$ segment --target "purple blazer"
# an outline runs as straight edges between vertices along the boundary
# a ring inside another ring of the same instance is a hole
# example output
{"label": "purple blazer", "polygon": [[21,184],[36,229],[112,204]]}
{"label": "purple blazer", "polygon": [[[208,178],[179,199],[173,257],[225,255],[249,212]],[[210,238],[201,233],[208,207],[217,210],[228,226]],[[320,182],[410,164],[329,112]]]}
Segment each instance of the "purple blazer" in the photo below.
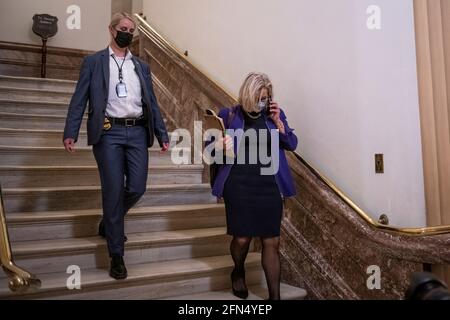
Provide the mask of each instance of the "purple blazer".
{"label": "purple blazer", "polygon": [[[275,179],[279,189],[280,193],[283,197],[290,197],[294,196],[296,192],[289,166],[286,159],[285,150],[293,151],[297,148],[298,140],[295,134],[293,133],[294,129],[291,129],[288,125],[285,113],[281,109],[280,119],[284,124],[285,130],[285,134],[278,133],[280,138],[279,145],[279,169],[275,176]],[[232,108],[222,108],[217,116],[221,117],[226,125],[228,120],[230,111],[234,110],[235,113],[230,124],[228,124],[227,129],[244,129],[244,116],[240,105]],[[222,198],[225,183],[231,171],[232,164],[219,165],[218,172],[212,190],[212,194],[218,198]],[[268,118],[266,124],[269,130],[277,128],[272,119]],[[235,156],[238,154],[237,145],[235,142],[234,147]]]}

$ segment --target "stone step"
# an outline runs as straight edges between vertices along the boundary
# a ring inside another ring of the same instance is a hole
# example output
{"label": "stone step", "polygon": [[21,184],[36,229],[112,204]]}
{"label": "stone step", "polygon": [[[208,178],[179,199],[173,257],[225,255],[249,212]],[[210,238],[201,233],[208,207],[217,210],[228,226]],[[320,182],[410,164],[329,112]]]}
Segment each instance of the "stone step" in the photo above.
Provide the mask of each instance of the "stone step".
{"label": "stone step", "polygon": [[[25,129],[0,128],[0,140],[2,145],[9,146],[17,146],[60,147],[62,146],[63,132],[62,130],[57,130]],[[76,147],[87,147],[87,131],[81,131],[80,130]],[[160,150],[159,144],[156,139],[152,148],[156,150]],[[177,141],[170,141],[174,146]],[[169,139],[173,134],[169,131]]]}
{"label": "stone step", "polygon": [[[51,100],[45,101],[47,100],[40,99],[37,101],[21,101],[9,99],[4,99],[3,96],[0,100],[0,112],[5,113],[28,114],[41,115],[55,115],[66,116],[68,111],[68,103],[57,103]],[[87,109],[86,112],[87,115]]]}
{"label": "stone step", "polygon": [[[30,114],[8,113],[0,113],[0,128],[25,129],[56,130],[64,130],[66,119],[66,115],[44,115]],[[86,117],[85,115],[80,128],[86,128],[87,115]]]}
{"label": "stone step", "polygon": [[[63,131],[65,126],[66,120],[66,115],[30,114],[6,113],[0,112],[0,128],[19,129],[23,129],[50,130],[56,130]],[[85,115],[82,122],[80,128],[86,129],[87,116]],[[164,119],[165,123],[168,120]]]}
{"label": "stone step", "polygon": [[[3,188],[25,188],[46,187],[50,186],[54,187],[87,186],[97,186],[101,185],[97,166],[4,166],[0,166],[0,180]],[[171,184],[197,184],[202,183],[203,165],[173,165],[169,166],[149,166],[148,185]]]}
{"label": "stone step", "polygon": [[66,90],[49,90],[29,88],[16,87],[12,87],[0,85],[0,96],[5,99],[15,100],[20,101],[38,101],[42,100],[47,101],[51,101],[63,104],[64,103],[69,105],[72,95],[74,94]]}
{"label": "stone step", "polygon": [[[80,210],[45,212],[8,213],[6,217],[11,242],[39,240],[64,239],[96,236],[98,231],[98,224],[102,215],[102,209],[91,209],[89,210]],[[169,231],[199,228],[212,228],[225,226],[225,209],[223,204],[211,204],[173,205],[132,208],[125,218],[125,230],[126,234],[160,231]]]}
{"label": "stone step", "polygon": [[[19,146],[42,147],[59,147],[63,146],[63,130],[51,130],[29,129],[0,128],[0,140],[2,145],[7,146]],[[87,147],[87,131],[81,131],[80,130],[76,147]],[[155,143],[156,148],[157,143]]]}
{"label": "stone step", "polygon": [[[23,294],[11,292],[8,288],[6,280],[0,283],[0,299],[78,299],[82,300],[93,299],[112,299],[116,300],[135,299],[160,299],[173,296],[188,295],[208,291],[215,291],[230,288],[230,274],[234,264],[229,255],[160,262],[127,266],[128,272],[128,279],[118,281],[109,277],[107,268],[101,269],[81,270],[81,290],[68,290],[67,285],[69,274],[64,271],[59,273],[36,274],[43,283],[40,289],[31,290]],[[264,275],[260,266],[260,253],[249,253],[246,262],[246,281],[249,286],[262,283]]]}
{"label": "stone step", "polygon": [[[83,187],[22,188],[7,188],[3,189],[3,196],[5,209],[6,213],[23,212],[55,211],[66,210],[83,210],[88,209],[101,208],[101,188],[98,186],[85,186]],[[147,191],[136,206],[139,207],[168,205],[189,204],[201,204],[216,203],[217,201],[211,194],[211,189],[209,184],[174,184],[170,185],[154,185],[147,186]]]}
{"label": "stone step", "polygon": [[[197,300],[201,301],[208,300],[242,300],[234,295],[230,289],[222,289],[224,290],[213,291],[209,291],[201,293],[171,297],[164,299],[167,300]],[[283,283],[280,283],[280,292],[281,300],[303,300],[307,294],[306,290]],[[267,286],[266,284],[260,284],[258,285],[248,286],[249,294],[248,298],[245,300],[267,300],[269,296]]]}
{"label": "stone step", "polygon": [[[70,154],[62,147],[50,147],[8,146],[0,145],[0,166],[95,166],[96,162],[91,147],[83,147],[76,145],[76,153]],[[173,165],[171,157],[171,151],[161,154],[159,149],[155,148],[149,149],[149,165]]]}
{"label": "stone step", "polygon": [[52,90],[62,91],[66,91],[72,93],[75,91],[76,81],[55,79],[47,79],[28,77],[19,77],[0,75],[0,86],[15,87],[31,89],[36,89],[47,90],[54,91]]}
{"label": "stone step", "polygon": [[[125,254],[124,259],[127,265],[132,265],[153,262],[195,258],[228,254],[231,237],[227,235],[225,227],[208,228],[185,230],[151,232],[127,234],[128,240],[125,244]],[[48,240],[17,242],[11,244],[15,262],[23,268],[35,274],[44,273],[64,272],[71,265],[77,265],[83,270],[97,268],[107,268],[110,263],[106,240],[98,236],[94,237]]]}

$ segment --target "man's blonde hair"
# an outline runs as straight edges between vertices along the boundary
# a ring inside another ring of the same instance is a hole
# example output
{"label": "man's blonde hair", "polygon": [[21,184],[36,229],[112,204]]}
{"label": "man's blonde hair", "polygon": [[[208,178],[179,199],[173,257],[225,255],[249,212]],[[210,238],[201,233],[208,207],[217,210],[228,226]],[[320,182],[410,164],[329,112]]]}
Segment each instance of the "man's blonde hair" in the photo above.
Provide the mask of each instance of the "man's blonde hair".
{"label": "man's blonde hair", "polygon": [[239,102],[245,111],[250,112],[256,112],[261,111],[256,107],[259,101],[261,96],[261,92],[263,89],[267,89],[269,96],[273,96],[273,89],[272,84],[269,78],[266,74],[262,73],[252,72],[246,78],[240,89],[239,96]]}
{"label": "man's blonde hair", "polygon": [[116,13],[112,16],[111,21],[109,26],[113,28],[114,28],[119,24],[122,19],[127,19],[134,23],[135,29],[136,29],[138,25],[137,20],[130,14],[126,12],[119,12],[117,13]]}

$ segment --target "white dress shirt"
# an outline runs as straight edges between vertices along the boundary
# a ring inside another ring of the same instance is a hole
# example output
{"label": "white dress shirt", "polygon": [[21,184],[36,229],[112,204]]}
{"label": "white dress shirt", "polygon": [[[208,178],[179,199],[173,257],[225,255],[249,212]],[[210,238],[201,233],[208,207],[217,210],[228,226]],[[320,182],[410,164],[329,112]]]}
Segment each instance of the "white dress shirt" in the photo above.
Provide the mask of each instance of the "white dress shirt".
{"label": "white dress shirt", "polygon": [[[110,65],[109,63],[110,74],[108,100],[106,110],[106,116],[116,118],[138,118],[143,115],[141,86],[138,75],[135,70],[135,66],[132,60],[132,54],[128,49],[125,58],[116,57],[111,47],[109,47],[110,59]],[[119,98],[116,92],[116,87],[119,82],[119,68],[114,59],[115,58],[119,66],[122,66],[123,83],[125,83],[127,91],[127,97]]]}

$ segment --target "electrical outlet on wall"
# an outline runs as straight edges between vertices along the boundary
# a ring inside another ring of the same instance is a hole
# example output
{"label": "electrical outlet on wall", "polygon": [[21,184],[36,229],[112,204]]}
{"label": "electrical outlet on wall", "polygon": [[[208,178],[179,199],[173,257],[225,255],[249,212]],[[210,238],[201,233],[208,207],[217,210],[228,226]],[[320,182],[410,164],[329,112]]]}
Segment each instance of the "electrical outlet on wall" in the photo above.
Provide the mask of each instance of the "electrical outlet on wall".
{"label": "electrical outlet on wall", "polygon": [[375,173],[378,174],[384,174],[384,155],[382,154],[375,154]]}

